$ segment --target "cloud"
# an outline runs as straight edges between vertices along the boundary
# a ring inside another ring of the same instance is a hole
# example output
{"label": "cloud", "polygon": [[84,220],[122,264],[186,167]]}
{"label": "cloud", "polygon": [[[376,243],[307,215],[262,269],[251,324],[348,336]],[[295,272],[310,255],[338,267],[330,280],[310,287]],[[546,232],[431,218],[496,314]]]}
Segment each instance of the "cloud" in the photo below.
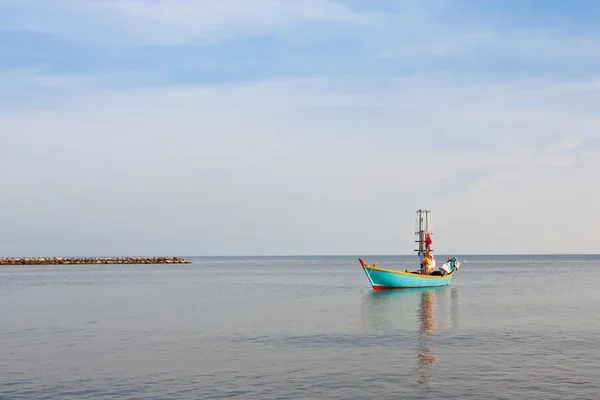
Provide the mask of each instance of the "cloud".
{"label": "cloud", "polygon": [[170,45],[187,42],[237,38],[243,35],[271,32],[285,32],[306,22],[349,23],[361,23],[362,17],[341,3],[328,0],[306,0],[301,3],[285,0],[225,0],[213,2],[178,0],[116,0],[102,1],[86,0],[82,1],[58,0],[46,4],[35,1],[5,1],[3,6],[7,12],[1,20],[3,26],[11,29],[35,31],[59,35],[72,40],[83,40],[120,46],[125,45]]}
{"label": "cloud", "polygon": [[500,25],[490,15],[465,12],[451,2],[415,1],[391,2],[385,7],[378,7],[379,3],[332,0],[307,0],[300,3],[292,0],[225,0],[209,2],[182,0],[81,0],[58,0],[48,3],[29,0],[2,0],[0,22],[5,31],[36,32],[60,37],[69,42],[78,42],[112,47],[194,45],[204,45],[271,35],[283,35],[288,40],[308,40],[316,45],[321,40],[329,40],[338,34],[352,51],[371,52],[372,56],[383,59],[432,57],[437,58],[455,55],[466,56],[475,52],[486,54],[488,59],[496,59],[498,53],[522,59],[558,59],[562,57],[597,57],[600,39],[596,33],[574,34],[547,26],[514,26]]}
{"label": "cloud", "polygon": [[[44,253],[69,246],[62,236],[52,234],[58,226],[82,253],[99,253],[108,248],[120,253],[148,252],[146,243],[155,243],[160,252],[168,253],[175,249],[185,254],[396,253],[410,253],[413,208],[432,207],[439,215],[438,250],[495,252],[524,250],[510,236],[516,216],[531,215],[518,207],[539,200],[536,210],[545,210],[548,219],[572,227],[572,223],[552,211],[562,209],[557,198],[573,206],[582,202],[562,193],[561,185],[576,193],[585,195],[584,179],[591,179],[598,170],[598,145],[594,138],[597,116],[577,106],[591,95],[586,85],[516,83],[499,89],[484,83],[467,86],[435,76],[400,79],[388,87],[365,88],[365,83],[326,79],[274,80],[254,83],[120,90],[89,86],[94,79],[70,82],[39,76],[31,81],[61,83],[66,94],[58,107],[1,115],[4,181],[10,189],[2,199],[4,226],[16,226],[9,235],[24,238],[34,225],[38,241],[14,244],[15,251]],[[576,248],[565,233],[558,231],[546,238],[544,248]],[[474,228],[502,233],[502,241],[474,240],[471,236]],[[570,96],[562,108],[555,103],[567,86]],[[515,218],[501,219],[511,209]],[[552,199],[545,198],[555,185]],[[532,116],[525,110],[535,105]]]}
{"label": "cloud", "polygon": [[[600,87],[596,72],[595,32],[567,32],[546,28],[537,36],[528,24],[497,24],[490,15],[468,14],[450,2],[270,1],[60,1],[49,3],[3,0],[0,22],[12,35],[7,40],[10,57],[0,67],[0,176],[7,190],[0,200],[0,223],[9,227],[0,237],[0,253],[20,255],[79,254],[292,254],[411,253],[414,209],[425,207],[435,210],[436,252],[578,252],[582,246],[572,234],[584,220],[589,238],[596,223],[593,183],[599,173],[600,125],[597,115]],[[600,251],[597,244],[588,239],[584,252]],[[532,238],[523,241],[519,233],[525,228]]]}

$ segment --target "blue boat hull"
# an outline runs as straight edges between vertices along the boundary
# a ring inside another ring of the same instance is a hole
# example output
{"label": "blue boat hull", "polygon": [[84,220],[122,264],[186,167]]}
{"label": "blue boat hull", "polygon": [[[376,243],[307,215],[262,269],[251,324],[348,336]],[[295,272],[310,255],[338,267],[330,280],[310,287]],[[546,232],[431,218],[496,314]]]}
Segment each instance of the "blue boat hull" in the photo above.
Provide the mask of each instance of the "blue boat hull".
{"label": "blue boat hull", "polygon": [[450,284],[455,271],[444,276],[428,275],[424,275],[415,273],[381,268],[365,264],[361,259],[360,262],[374,290],[393,289],[416,288],[445,286]]}

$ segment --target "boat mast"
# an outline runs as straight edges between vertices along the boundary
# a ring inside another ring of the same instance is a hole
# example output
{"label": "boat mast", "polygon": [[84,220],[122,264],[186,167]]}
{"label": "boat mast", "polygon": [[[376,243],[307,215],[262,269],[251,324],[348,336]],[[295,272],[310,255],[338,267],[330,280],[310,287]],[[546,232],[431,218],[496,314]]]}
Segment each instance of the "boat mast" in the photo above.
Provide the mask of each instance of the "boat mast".
{"label": "boat mast", "polygon": [[419,249],[414,250],[423,255],[426,247],[426,240],[428,234],[432,234],[431,227],[431,210],[425,210],[418,210],[417,215],[416,226],[417,230],[416,232],[417,238],[416,243],[417,241],[419,245]]}
{"label": "boat mast", "polygon": [[422,254],[422,231],[423,223],[422,210],[418,210],[417,212],[416,221],[416,230],[415,234],[417,235],[417,240],[415,241],[419,244],[418,245],[419,248],[414,251],[417,251],[419,255]]}

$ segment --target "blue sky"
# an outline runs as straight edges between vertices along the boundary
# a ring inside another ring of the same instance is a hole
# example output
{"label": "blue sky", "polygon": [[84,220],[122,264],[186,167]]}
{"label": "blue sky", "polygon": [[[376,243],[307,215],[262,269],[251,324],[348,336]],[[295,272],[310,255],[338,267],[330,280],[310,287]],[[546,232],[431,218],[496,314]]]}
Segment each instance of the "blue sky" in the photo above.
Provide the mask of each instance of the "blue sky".
{"label": "blue sky", "polygon": [[[0,252],[9,255],[85,254],[154,254],[215,255],[256,254],[411,254],[414,209],[425,207],[434,209],[437,250],[446,253],[600,253],[593,227],[600,223],[594,183],[600,173],[600,79],[600,26],[595,20],[600,4],[593,1],[443,1],[225,0],[217,2],[173,0],[56,0],[51,2],[0,0],[0,135],[2,178],[10,192],[0,200],[0,221],[5,227]],[[517,239],[520,225],[528,226],[528,236]]]}

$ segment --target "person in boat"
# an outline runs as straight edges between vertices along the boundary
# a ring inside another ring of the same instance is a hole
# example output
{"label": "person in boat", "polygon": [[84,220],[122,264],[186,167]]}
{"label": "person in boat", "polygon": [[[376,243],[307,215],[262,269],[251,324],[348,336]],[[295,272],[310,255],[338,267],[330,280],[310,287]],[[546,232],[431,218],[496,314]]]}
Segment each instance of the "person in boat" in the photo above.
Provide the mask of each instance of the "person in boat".
{"label": "person in boat", "polygon": [[453,257],[448,259],[446,263],[442,264],[439,269],[440,272],[442,276],[448,274],[453,271],[458,269],[460,265],[460,262],[455,258],[457,257]]}
{"label": "person in boat", "polygon": [[450,263],[450,259],[448,259],[448,261],[440,266],[439,269],[440,272],[442,276],[443,276],[450,273],[451,269]]}
{"label": "person in boat", "polygon": [[425,255],[421,252],[418,253],[420,258],[421,274],[430,275],[435,267],[435,260],[431,252],[430,246],[432,242],[430,233],[427,233],[425,237]]}
{"label": "person in boat", "polygon": [[422,272],[420,273],[428,275],[432,272],[435,267],[435,260],[430,250],[427,250],[427,251],[423,257],[421,263],[422,269],[421,267]]}

